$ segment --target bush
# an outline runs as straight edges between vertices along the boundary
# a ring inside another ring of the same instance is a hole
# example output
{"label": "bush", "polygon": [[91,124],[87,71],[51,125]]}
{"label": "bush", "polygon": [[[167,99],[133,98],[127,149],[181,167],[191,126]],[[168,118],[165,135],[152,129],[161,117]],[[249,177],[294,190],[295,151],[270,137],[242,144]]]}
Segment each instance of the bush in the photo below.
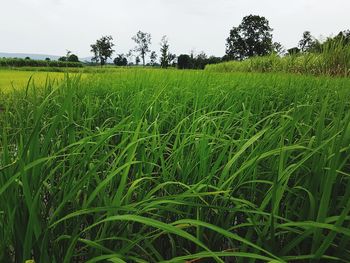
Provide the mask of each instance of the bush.
{"label": "bush", "polygon": [[0,67],[81,67],[83,66],[81,62],[76,62],[58,61],[38,60],[23,59],[17,58],[0,58]]}

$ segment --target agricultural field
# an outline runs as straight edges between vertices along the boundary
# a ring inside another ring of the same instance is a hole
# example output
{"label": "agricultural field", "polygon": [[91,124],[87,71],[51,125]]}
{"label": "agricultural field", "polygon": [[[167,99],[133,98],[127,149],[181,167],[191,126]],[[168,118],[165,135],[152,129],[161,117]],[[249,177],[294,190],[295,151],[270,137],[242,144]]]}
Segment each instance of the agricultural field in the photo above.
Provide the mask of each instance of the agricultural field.
{"label": "agricultural field", "polygon": [[[36,262],[290,262],[350,262],[350,79],[274,73],[223,73],[212,71],[141,69],[131,68],[83,75],[77,74],[36,72],[33,80],[27,85],[31,72],[0,71],[0,88],[5,91],[0,98],[0,262],[21,262],[32,259]],[[28,88],[11,89],[9,84],[15,79],[14,85]]]}
{"label": "agricultural field", "polygon": [[32,78],[35,85],[43,86],[47,80],[56,81],[61,80],[65,77],[63,73],[49,72],[27,71],[10,70],[4,69],[0,69],[0,94],[3,92],[8,92],[14,89],[21,89],[27,86],[29,80]]}

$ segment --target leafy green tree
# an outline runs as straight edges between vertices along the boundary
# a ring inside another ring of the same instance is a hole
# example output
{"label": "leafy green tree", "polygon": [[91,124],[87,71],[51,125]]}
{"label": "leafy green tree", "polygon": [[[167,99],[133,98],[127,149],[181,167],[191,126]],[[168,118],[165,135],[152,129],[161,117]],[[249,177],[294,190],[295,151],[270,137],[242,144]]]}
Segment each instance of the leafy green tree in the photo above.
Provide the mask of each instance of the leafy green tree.
{"label": "leafy green tree", "polygon": [[128,62],[127,58],[123,55],[125,54],[118,54],[118,56],[113,60],[115,61],[113,61],[116,66],[127,66]]}
{"label": "leafy green tree", "polygon": [[163,36],[160,43],[161,48],[160,49],[161,55],[160,59],[160,63],[162,68],[167,68],[169,65],[169,56],[168,58],[169,52],[169,45],[167,36]]}
{"label": "leafy green tree", "polygon": [[289,55],[295,55],[300,53],[300,49],[298,47],[294,47],[287,50],[287,51]]}
{"label": "leafy green tree", "polygon": [[46,59],[45,57],[45,61],[51,61],[51,59],[47,57]]}
{"label": "leafy green tree", "polygon": [[150,65],[153,66],[156,64],[157,56],[156,52],[154,51],[152,51],[150,57]]}
{"label": "leafy green tree", "polygon": [[177,67],[180,69],[188,69],[192,68],[192,61],[190,56],[186,54],[182,54],[178,56]]}
{"label": "leafy green tree", "polygon": [[194,63],[195,68],[198,69],[204,69],[206,64],[207,64],[207,59],[208,59],[206,54],[202,51],[202,52],[198,54],[195,58]]}
{"label": "leafy green tree", "polygon": [[135,61],[136,65],[138,66],[141,61],[139,56],[136,56]]}
{"label": "leafy green tree", "polygon": [[282,56],[286,54],[286,51],[282,44],[278,42],[274,42],[273,45],[273,52],[281,56]]}
{"label": "leafy green tree", "polygon": [[309,52],[316,51],[317,48],[320,44],[318,40],[311,35],[310,31],[305,31],[302,38],[299,42],[298,48],[299,48],[301,52],[306,53],[304,52]]}
{"label": "leafy green tree", "polygon": [[101,66],[105,65],[109,57],[110,59],[114,51],[113,48],[114,45],[112,36],[102,36],[100,39],[96,40],[96,43],[91,45],[91,51],[94,55],[92,59],[91,60],[97,62],[95,63],[100,63]]}
{"label": "leafy green tree", "polygon": [[160,43],[161,48],[160,49],[161,54],[160,63],[162,68],[167,68],[171,65],[175,63],[176,55],[169,52],[169,44],[167,36],[163,36]]}
{"label": "leafy green tree", "polygon": [[67,57],[65,56],[63,56],[59,58],[58,61],[65,62],[67,61]]}
{"label": "leafy green tree", "polygon": [[168,56],[168,65],[176,66],[176,58],[177,58],[176,54],[170,53],[169,51]]}
{"label": "leafy green tree", "polygon": [[67,61],[70,62],[79,62],[79,60],[78,56],[74,54],[70,54],[68,58],[67,56]]}
{"label": "leafy green tree", "polygon": [[264,17],[259,16],[255,15],[250,15],[245,17],[244,17],[240,25],[231,29],[229,37],[226,40],[226,52],[227,58],[235,60],[242,60],[249,57],[257,56],[261,56],[269,54],[273,50],[272,37],[272,33],[273,29],[269,25],[269,21]]}
{"label": "leafy green tree", "polygon": [[136,35],[132,37],[132,40],[135,41],[136,45],[134,49],[135,52],[138,52],[142,59],[143,65],[144,67],[145,65],[145,58],[148,52],[149,54],[150,50],[149,47],[151,44],[151,34],[140,31],[138,31]]}

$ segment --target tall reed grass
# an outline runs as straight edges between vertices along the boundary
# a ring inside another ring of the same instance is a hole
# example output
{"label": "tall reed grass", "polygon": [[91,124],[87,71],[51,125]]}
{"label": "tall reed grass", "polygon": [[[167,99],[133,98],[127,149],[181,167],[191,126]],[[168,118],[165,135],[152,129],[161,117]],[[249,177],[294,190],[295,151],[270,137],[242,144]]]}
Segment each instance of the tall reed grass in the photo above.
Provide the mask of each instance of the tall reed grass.
{"label": "tall reed grass", "polygon": [[82,80],[68,76],[58,85],[48,80],[45,86],[28,85],[27,89],[0,95],[0,193],[0,262],[23,262],[32,258],[37,262],[291,262],[339,261],[347,263],[350,259],[350,148],[350,80],[267,74],[220,74],[192,71],[127,70],[109,74],[98,74]]}
{"label": "tall reed grass", "polygon": [[256,57],[242,61],[231,61],[213,65],[207,65],[205,70],[217,72],[276,72],[293,73],[317,75],[340,76],[350,76],[350,45],[345,45],[340,41],[330,41],[323,45],[320,53],[314,53],[294,54],[281,57],[275,54],[262,57]]}

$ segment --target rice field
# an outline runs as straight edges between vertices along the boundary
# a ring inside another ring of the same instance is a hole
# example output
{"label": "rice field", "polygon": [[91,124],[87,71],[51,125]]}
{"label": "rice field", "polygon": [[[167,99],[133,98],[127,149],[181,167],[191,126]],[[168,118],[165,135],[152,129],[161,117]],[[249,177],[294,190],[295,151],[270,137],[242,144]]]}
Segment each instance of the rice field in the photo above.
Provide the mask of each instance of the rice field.
{"label": "rice field", "polygon": [[[29,83],[25,89],[18,89],[2,94],[0,104],[0,262],[22,262],[33,259],[37,262],[284,262],[350,262],[350,79],[283,74],[237,73],[218,73],[206,71],[190,71],[132,69],[90,75],[86,77],[65,74],[56,86],[50,81]],[[7,72],[16,75],[26,83],[29,73]]]}
{"label": "rice field", "polygon": [[14,89],[20,89],[27,86],[29,79],[32,78],[35,85],[41,86],[45,85],[45,83],[48,79],[55,80],[61,80],[65,77],[63,73],[49,72],[27,71],[20,71],[14,70],[0,69],[0,92],[6,92],[10,91]]}

